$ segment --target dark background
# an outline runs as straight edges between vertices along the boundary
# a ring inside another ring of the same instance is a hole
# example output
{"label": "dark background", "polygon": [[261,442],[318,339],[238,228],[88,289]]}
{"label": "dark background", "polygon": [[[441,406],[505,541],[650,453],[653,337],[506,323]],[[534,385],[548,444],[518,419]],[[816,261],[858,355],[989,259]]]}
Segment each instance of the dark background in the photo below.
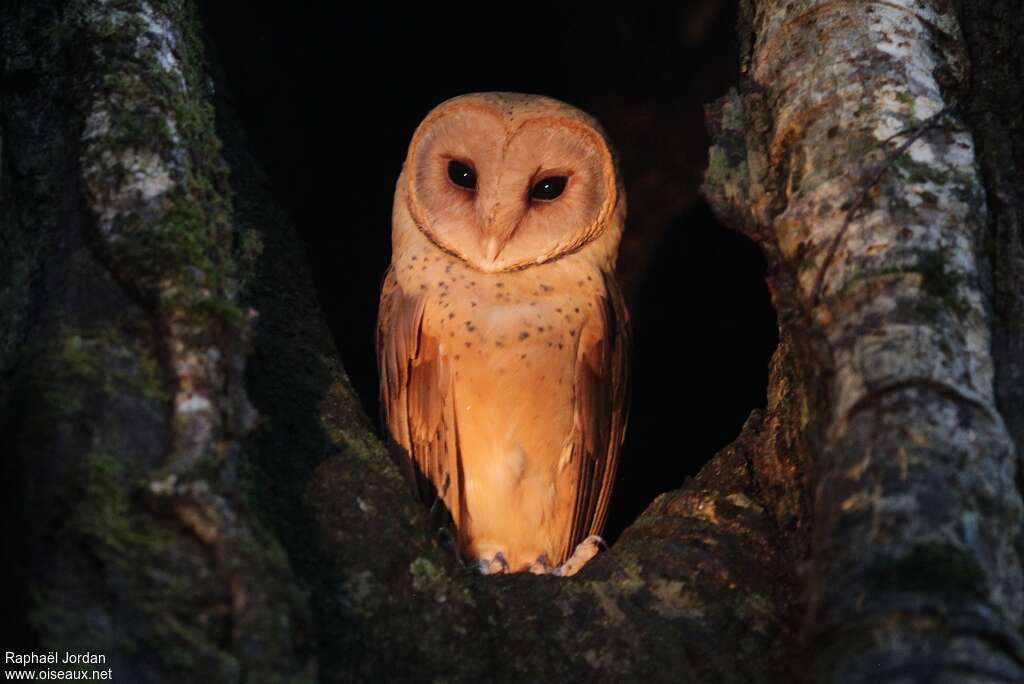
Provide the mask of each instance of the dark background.
{"label": "dark background", "polygon": [[420,9],[394,5],[354,9],[333,1],[262,4],[207,3],[213,51],[223,66],[228,90],[256,152],[269,171],[277,200],[289,213],[306,243],[320,299],[350,377],[371,416],[377,416],[377,380],[373,340],[379,286],[390,257],[390,215],[394,187],[413,129],[432,107],[451,96],[473,91],[500,90],[539,93],[567,101],[597,116],[617,147],[630,204],[618,273],[631,307],[635,336],[632,411],[606,536],[613,539],[660,493],[675,488],[736,436],[751,409],[765,405],[768,361],[776,343],[775,318],[764,282],[764,262],[754,244],[719,225],[697,193],[708,150],[702,107],[724,93],[738,78],[734,1],[697,0],[655,10],[540,3],[485,14],[482,5],[443,4]]}

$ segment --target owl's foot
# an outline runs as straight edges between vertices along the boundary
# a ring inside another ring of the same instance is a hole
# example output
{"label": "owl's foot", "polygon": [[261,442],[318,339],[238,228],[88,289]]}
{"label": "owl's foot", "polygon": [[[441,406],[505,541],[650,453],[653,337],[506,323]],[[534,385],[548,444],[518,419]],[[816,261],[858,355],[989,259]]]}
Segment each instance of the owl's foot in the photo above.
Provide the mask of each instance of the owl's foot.
{"label": "owl's foot", "polygon": [[531,573],[541,575],[550,574],[554,571],[547,558],[546,554],[541,553],[538,557],[528,568]]}
{"label": "owl's foot", "polygon": [[481,559],[477,561],[477,568],[480,573],[486,575],[507,573],[510,569],[503,553],[498,551],[492,559]]}
{"label": "owl's foot", "polygon": [[597,555],[601,547],[607,547],[606,542],[598,535],[590,535],[578,545],[571,556],[559,568],[555,569],[553,574],[564,577],[571,576],[575,574],[587,563]]}

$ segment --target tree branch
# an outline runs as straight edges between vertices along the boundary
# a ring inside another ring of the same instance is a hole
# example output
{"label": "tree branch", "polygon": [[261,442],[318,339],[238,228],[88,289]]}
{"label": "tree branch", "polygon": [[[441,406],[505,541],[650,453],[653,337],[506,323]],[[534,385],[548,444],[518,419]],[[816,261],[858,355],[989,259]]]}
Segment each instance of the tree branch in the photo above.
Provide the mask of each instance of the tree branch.
{"label": "tree branch", "polygon": [[[965,54],[950,2],[847,2],[758,0],[747,7],[750,44],[745,85],[711,111],[718,136],[705,189],[718,213],[762,242],[775,274],[773,286],[780,309],[798,312],[781,320],[809,351],[799,360],[806,372],[829,381],[820,413],[810,414],[822,437],[809,485],[814,493],[813,569],[805,593],[809,609],[803,630],[815,680],[883,682],[925,678],[931,681],[1014,681],[1024,674],[1017,631],[1023,605],[1018,541],[1022,509],[1013,444],[994,402],[990,345],[992,322],[981,287],[979,238],[987,210],[969,132],[934,125],[964,91]],[[891,154],[882,147],[896,131],[916,131]]]}

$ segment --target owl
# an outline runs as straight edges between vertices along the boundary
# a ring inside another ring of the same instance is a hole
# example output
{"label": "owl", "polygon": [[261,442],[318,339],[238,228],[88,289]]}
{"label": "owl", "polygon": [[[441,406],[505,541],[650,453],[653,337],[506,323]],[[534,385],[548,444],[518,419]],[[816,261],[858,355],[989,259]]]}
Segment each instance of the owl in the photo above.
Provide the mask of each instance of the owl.
{"label": "owl", "polygon": [[508,93],[477,93],[449,99],[432,110],[414,132],[396,188],[392,221],[392,260],[383,283],[376,331],[383,419],[393,448],[408,467],[426,503],[444,508],[459,555],[485,573],[529,571],[570,576],[597,553],[627,422],[629,322],[626,308],[613,274],[626,211],[625,196],[609,141],[598,123],[583,111],[548,97]]}

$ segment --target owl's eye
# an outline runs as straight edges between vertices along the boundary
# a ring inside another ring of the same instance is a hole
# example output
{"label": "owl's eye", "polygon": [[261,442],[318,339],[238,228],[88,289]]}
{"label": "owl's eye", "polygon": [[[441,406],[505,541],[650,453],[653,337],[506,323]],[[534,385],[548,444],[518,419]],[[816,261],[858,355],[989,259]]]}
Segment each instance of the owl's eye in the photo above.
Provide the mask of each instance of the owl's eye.
{"label": "owl's eye", "polygon": [[448,164],[448,175],[451,181],[457,186],[471,190],[476,190],[477,180],[476,174],[472,167],[460,161],[452,160]]}
{"label": "owl's eye", "polygon": [[553,200],[560,196],[563,192],[567,184],[568,178],[564,176],[550,176],[539,181],[533,186],[530,192],[530,198],[534,200],[548,201]]}

